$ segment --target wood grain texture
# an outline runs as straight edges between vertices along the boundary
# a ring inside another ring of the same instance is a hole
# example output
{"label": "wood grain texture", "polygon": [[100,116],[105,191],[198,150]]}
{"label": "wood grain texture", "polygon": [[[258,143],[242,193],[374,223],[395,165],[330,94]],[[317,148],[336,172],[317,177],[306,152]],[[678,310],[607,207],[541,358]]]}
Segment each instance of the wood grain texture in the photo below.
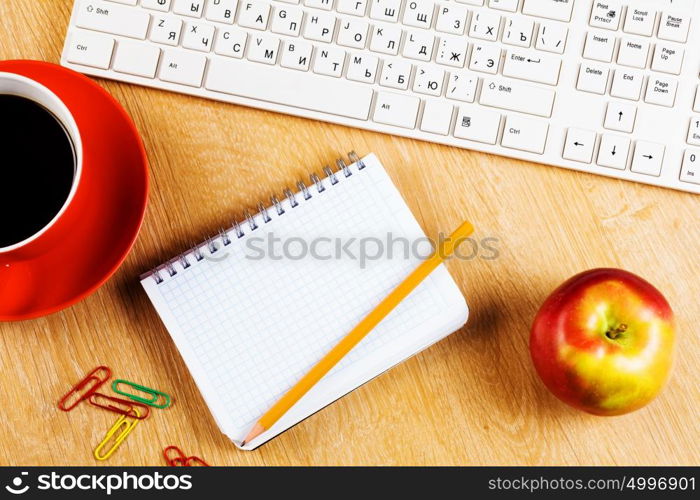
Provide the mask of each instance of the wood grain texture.
{"label": "wood grain texture", "polygon": [[[106,363],[116,375],[174,394],[175,406],[140,423],[107,465],[162,465],[161,450],[172,443],[217,465],[340,464],[699,464],[700,340],[697,329],[700,265],[698,223],[700,197],[482,154],[107,81],[98,82],[125,106],[141,132],[149,155],[152,189],[146,220],[132,253],[111,280],[88,299],[62,312],[33,321],[0,324],[0,396],[4,420],[0,430],[0,464],[96,464],[91,452],[117,417],[84,405],[67,414],[56,410],[57,398],[94,366]],[[369,383],[254,452],[240,452],[218,430],[175,347],[137,281],[138,275],[238,217],[247,209],[353,147],[360,153],[377,152],[429,236],[449,230],[465,217],[475,223],[479,237],[498,237],[499,258],[450,263],[449,267],[468,300],[472,312],[467,326],[423,353]],[[574,273],[596,266],[617,266],[639,273],[664,291],[678,316],[679,346],[674,374],[664,393],[648,407],[630,415],[605,419],[586,415],[562,405],[539,383],[527,351],[529,325],[540,303],[555,286]],[[73,0],[1,0],[0,5],[0,59],[38,59],[58,63]]]}

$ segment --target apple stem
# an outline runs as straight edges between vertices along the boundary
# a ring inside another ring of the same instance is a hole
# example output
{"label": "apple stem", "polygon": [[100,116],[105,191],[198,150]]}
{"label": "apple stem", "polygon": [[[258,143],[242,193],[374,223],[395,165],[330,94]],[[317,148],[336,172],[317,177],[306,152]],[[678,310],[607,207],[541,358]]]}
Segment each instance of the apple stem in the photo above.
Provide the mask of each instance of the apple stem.
{"label": "apple stem", "polygon": [[627,329],[628,328],[626,324],[621,324],[614,329],[610,329],[606,332],[606,336],[611,339],[615,339],[619,337],[622,333],[624,333]]}

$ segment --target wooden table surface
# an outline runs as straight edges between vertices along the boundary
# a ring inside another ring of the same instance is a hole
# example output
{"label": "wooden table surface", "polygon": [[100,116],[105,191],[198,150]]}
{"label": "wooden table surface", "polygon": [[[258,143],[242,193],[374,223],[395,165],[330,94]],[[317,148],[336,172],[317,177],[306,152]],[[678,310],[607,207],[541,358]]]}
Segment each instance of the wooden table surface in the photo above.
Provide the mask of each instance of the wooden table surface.
{"label": "wooden table surface", "polygon": [[[91,453],[116,416],[84,405],[67,414],[56,410],[56,400],[91,368],[104,363],[118,376],[172,393],[177,402],[138,425],[107,465],[164,465],[160,451],[172,443],[217,465],[344,464],[699,464],[700,338],[696,321],[700,316],[699,197],[688,194],[302,119],[109,81],[98,82],[124,105],[141,133],[150,159],[151,193],[145,222],[132,252],[117,273],[95,294],[67,310],[37,320],[0,324],[0,404],[4,421],[0,428],[0,464],[57,465],[96,464]],[[254,208],[257,200],[277,192],[353,147],[360,153],[377,152],[429,236],[451,228],[465,217],[474,222],[479,236],[498,238],[499,258],[452,262],[448,265],[470,304],[471,316],[466,327],[419,355],[359,389],[254,452],[239,452],[217,427],[175,347],[138,282],[137,276]],[[621,267],[644,276],[666,294],[678,317],[678,348],[674,374],[664,392],[650,406],[627,416],[603,419],[578,412],[557,401],[538,380],[528,354],[529,327],[539,304],[556,285],[576,272],[599,266]],[[58,62],[73,0],[1,0],[0,5],[0,59],[22,58]]]}

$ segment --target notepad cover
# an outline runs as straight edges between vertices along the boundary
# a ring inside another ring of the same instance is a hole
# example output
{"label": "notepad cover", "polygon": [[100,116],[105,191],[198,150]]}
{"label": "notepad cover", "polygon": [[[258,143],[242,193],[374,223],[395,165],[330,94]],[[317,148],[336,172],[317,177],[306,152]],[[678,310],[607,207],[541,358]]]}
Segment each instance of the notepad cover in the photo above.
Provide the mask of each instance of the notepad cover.
{"label": "notepad cover", "polygon": [[[360,164],[349,165],[347,178],[342,171],[334,175],[335,185],[328,177],[308,187],[309,200],[301,193],[281,202],[282,216],[274,206],[267,209],[268,223],[261,213],[247,223],[241,225],[242,237],[233,229],[227,232],[229,245],[220,236],[196,251],[190,251],[161,270],[162,283],[153,276],[143,277],[142,284],[177,346],[222,431],[238,445],[254,422],[286,391],[414,269],[429,251],[420,227],[378,159],[370,154]],[[369,380],[461,327],[467,321],[468,309],[461,292],[444,266],[440,266],[273,427],[244,447],[255,448]],[[384,241],[383,255],[362,261],[357,250],[354,255],[336,251],[336,246],[351,248],[350,239],[358,250],[362,241],[368,256],[378,255],[378,242]],[[270,240],[277,241],[278,252],[270,252]],[[414,245],[406,255],[404,241]],[[390,238],[394,240],[391,256],[388,251]]]}

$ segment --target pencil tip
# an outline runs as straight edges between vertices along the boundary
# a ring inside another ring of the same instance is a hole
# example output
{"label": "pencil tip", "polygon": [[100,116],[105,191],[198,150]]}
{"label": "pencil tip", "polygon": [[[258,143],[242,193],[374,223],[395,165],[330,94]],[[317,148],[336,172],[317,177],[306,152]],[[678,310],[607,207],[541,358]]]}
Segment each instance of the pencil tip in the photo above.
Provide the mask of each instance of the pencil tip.
{"label": "pencil tip", "polygon": [[243,446],[247,443],[250,442],[265,431],[265,429],[258,421],[255,425],[244,439],[242,442],[241,446]]}

